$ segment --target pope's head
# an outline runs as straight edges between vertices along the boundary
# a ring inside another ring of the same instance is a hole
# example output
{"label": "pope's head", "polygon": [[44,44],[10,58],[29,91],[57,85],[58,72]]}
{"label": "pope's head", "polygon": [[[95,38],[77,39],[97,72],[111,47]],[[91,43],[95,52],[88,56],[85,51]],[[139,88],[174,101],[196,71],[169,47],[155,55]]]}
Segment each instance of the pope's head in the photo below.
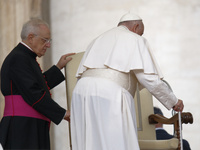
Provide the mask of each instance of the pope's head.
{"label": "pope's head", "polygon": [[124,14],[121,18],[119,22],[118,27],[119,25],[123,25],[125,26],[131,31],[139,35],[142,35],[144,31],[144,25],[141,18],[137,15],[129,12],[125,14]]}

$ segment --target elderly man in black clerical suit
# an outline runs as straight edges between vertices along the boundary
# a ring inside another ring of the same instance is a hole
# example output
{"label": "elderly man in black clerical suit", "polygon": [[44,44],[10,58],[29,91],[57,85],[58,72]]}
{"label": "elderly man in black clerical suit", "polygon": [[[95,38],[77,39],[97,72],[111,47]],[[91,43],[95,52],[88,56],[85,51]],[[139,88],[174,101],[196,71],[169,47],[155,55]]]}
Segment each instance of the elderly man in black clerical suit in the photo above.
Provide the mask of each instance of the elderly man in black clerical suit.
{"label": "elderly man in black clerical suit", "polygon": [[[163,130],[163,124],[159,123],[155,125],[156,129],[156,136],[157,140],[161,140],[170,139],[174,137],[174,136],[169,134],[164,128]],[[191,150],[189,143],[184,138],[183,141],[183,150]],[[154,114],[158,114],[163,115],[163,114],[160,108],[156,107],[154,107]]]}
{"label": "elderly man in black clerical suit", "polygon": [[5,98],[5,104],[4,115],[0,123],[0,143],[4,149],[50,149],[49,130],[50,123],[51,121],[58,124],[64,119],[69,121],[70,113],[68,109],[67,111],[56,103],[52,98],[49,90],[61,83],[65,78],[60,70],[72,59],[68,56],[75,54],[73,53],[67,54],[62,56],[56,65],[53,65],[50,69],[43,73],[36,59],[38,57],[43,56],[51,44],[51,36],[48,24],[42,20],[38,19],[32,19],[24,24],[21,33],[22,42],[17,45],[4,60],[1,70],[1,91]]}

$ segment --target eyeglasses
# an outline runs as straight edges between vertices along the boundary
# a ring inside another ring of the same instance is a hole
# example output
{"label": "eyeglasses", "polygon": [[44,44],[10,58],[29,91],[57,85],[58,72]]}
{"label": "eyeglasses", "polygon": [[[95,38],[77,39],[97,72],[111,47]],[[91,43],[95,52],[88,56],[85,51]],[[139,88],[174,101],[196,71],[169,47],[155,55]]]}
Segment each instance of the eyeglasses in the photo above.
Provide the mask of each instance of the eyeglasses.
{"label": "eyeglasses", "polygon": [[44,44],[51,43],[52,39],[47,39],[38,35],[35,34],[35,36],[37,36],[41,38],[43,41],[44,39],[44,43],[46,43]]}

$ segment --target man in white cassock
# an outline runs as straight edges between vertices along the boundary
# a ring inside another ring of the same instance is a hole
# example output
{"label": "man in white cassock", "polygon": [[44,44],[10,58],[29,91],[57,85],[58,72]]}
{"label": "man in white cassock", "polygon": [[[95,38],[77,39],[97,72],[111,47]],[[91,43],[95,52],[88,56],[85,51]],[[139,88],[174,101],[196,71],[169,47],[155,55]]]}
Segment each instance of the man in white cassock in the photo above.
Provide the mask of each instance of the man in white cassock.
{"label": "man in white cassock", "polygon": [[141,90],[144,87],[148,89],[152,95],[153,95],[169,110],[172,108],[177,111],[183,111],[183,101],[178,99],[162,80],[163,77],[145,38],[142,35],[144,30],[144,26],[141,18],[135,14],[127,13],[120,20],[118,26],[104,33],[92,41],[85,53],[79,67],[76,75],[79,80],[76,85],[72,95],[71,118],[72,150],[140,150],[137,137],[137,127],[134,103],[134,96],[138,82]]}

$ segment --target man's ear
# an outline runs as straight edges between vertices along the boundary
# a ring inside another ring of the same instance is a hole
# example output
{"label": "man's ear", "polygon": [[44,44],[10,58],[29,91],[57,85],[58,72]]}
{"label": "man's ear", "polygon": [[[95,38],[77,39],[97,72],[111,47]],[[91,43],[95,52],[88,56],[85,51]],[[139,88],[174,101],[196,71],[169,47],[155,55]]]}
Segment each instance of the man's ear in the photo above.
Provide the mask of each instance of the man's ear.
{"label": "man's ear", "polygon": [[136,24],[132,27],[132,30],[135,34],[137,30],[137,29],[139,25],[140,24]]}
{"label": "man's ear", "polygon": [[33,42],[33,38],[36,36],[32,33],[30,33],[27,38],[27,40],[30,44],[31,43]]}

